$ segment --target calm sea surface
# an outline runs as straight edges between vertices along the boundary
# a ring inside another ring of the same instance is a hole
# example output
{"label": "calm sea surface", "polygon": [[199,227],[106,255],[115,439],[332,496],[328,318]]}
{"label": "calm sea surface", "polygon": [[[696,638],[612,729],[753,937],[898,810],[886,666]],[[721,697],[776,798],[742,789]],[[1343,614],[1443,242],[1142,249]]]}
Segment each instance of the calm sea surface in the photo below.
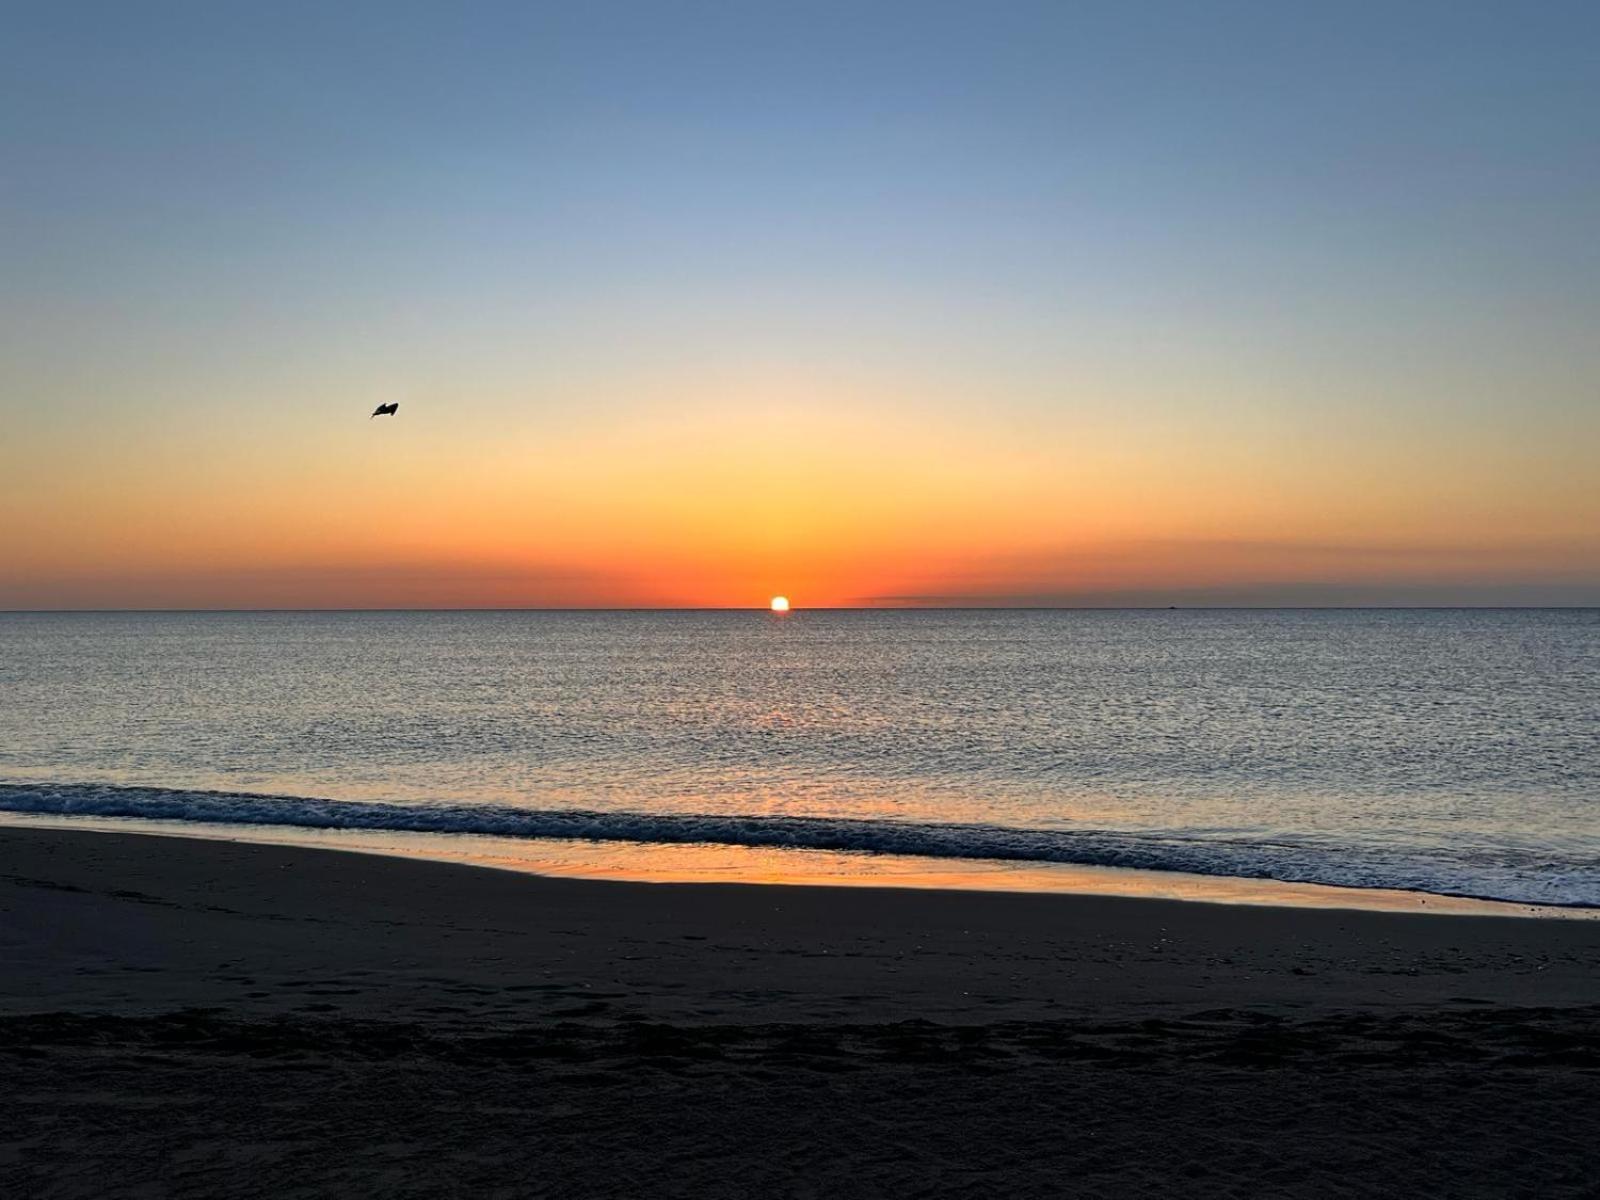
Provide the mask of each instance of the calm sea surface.
{"label": "calm sea surface", "polygon": [[1600,905],[1600,610],[1334,611],[1282,611],[635,613],[0,614],[0,809],[237,823],[762,846],[1113,865],[1363,886],[1398,887],[1545,903]]}

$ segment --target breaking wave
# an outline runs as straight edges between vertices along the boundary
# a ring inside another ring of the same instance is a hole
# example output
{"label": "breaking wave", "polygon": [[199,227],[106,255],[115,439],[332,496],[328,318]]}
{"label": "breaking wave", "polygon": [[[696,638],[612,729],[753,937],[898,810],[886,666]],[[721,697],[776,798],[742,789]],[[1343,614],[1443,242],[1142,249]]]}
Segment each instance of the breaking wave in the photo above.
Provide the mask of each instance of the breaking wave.
{"label": "breaking wave", "polygon": [[1549,854],[1510,850],[1447,857],[1438,853],[1219,836],[1215,834],[1035,828],[773,815],[730,815],[522,809],[509,806],[364,802],[258,794],[85,784],[0,784],[0,811],[35,815],[105,817],[232,825],[672,844],[703,844],[901,855],[938,859],[1019,861],[1127,868],[1363,888],[1388,888],[1520,903],[1577,907],[1600,907],[1600,865],[1553,860]]}

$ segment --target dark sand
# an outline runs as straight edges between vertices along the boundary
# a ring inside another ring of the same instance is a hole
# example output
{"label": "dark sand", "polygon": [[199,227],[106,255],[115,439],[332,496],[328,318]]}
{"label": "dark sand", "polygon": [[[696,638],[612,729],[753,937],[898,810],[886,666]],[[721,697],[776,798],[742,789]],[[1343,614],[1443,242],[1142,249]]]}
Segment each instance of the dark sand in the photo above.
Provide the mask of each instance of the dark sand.
{"label": "dark sand", "polygon": [[1090,897],[581,882],[307,849],[0,827],[0,1196],[956,1196],[1600,1196],[1600,923],[1240,907]]}

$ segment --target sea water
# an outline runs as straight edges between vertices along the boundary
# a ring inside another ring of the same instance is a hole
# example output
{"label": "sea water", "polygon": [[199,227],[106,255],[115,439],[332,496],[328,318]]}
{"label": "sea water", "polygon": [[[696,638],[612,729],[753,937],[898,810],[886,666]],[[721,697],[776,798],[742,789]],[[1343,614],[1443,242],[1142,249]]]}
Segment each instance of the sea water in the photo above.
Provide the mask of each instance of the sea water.
{"label": "sea water", "polygon": [[1600,905],[1600,610],[987,611],[256,613],[0,614],[0,811],[172,822],[813,850],[964,860],[1070,863],[1443,893],[1559,905]]}

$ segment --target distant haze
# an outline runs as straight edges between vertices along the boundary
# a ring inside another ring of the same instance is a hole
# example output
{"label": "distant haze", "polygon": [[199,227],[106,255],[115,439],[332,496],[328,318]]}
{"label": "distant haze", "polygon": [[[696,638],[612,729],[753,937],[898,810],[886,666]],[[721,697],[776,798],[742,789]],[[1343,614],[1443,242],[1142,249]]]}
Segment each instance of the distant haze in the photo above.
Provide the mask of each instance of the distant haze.
{"label": "distant haze", "polygon": [[963,606],[1600,604],[1600,6],[1573,4],[1050,3],[34,5],[8,15],[0,70],[0,608],[749,606]]}

